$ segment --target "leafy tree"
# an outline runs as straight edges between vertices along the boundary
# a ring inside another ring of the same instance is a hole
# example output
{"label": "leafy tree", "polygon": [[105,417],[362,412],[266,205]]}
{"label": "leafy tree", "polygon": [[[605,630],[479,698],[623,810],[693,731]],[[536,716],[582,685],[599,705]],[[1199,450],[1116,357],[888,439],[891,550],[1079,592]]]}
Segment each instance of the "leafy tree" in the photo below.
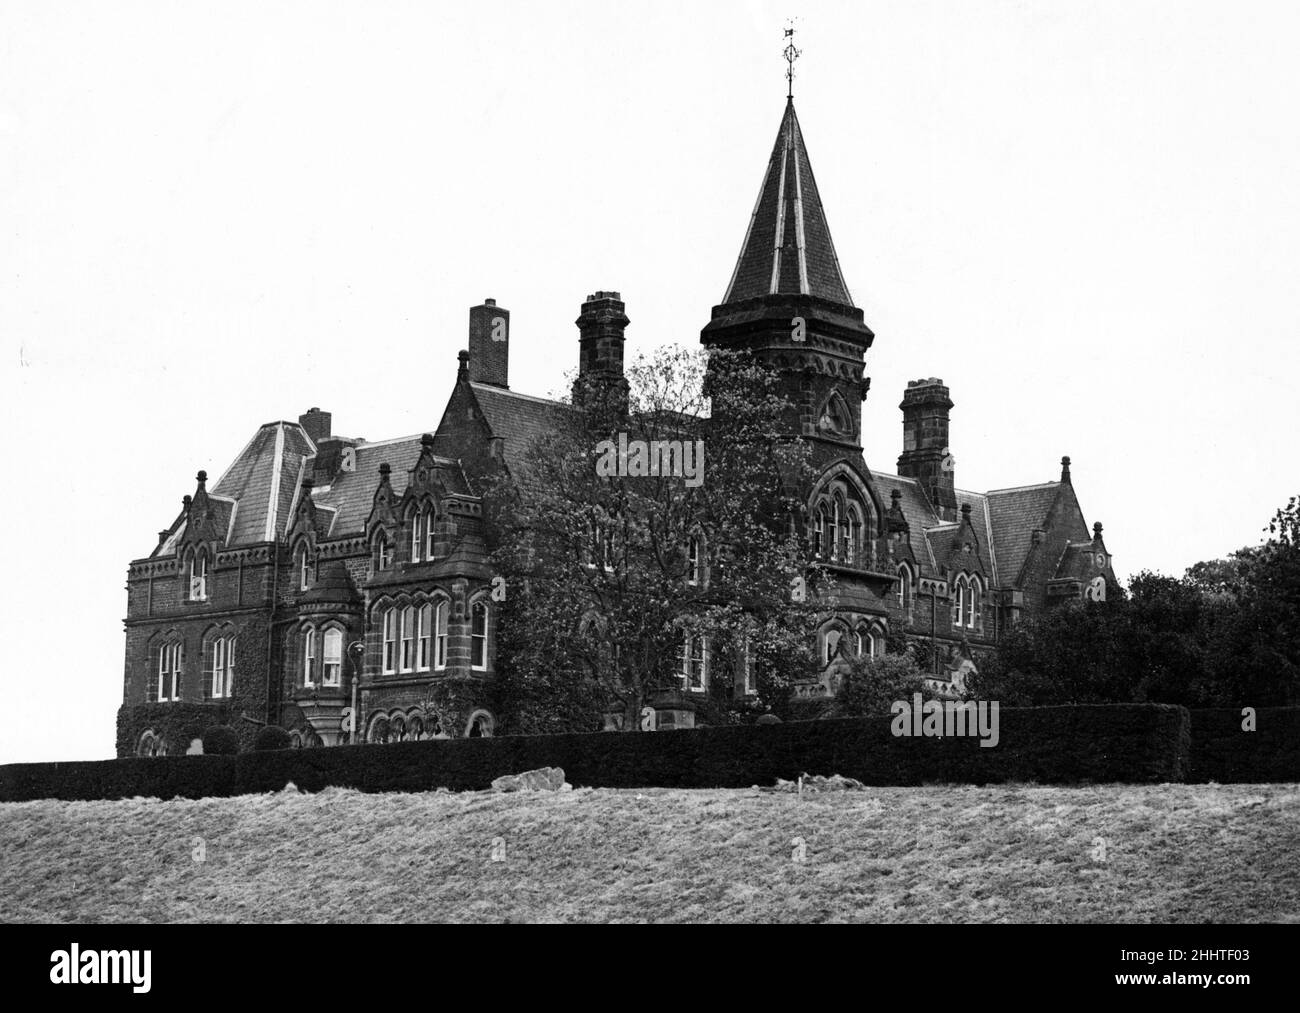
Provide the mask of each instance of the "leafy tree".
{"label": "leafy tree", "polygon": [[1133,578],[1128,594],[1103,603],[1071,602],[1022,623],[1003,638],[995,655],[971,681],[978,695],[1016,705],[1105,702],[1166,702],[1195,707],[1286,706],[1300,704],[1300,502],[1294,498],[1273,517],[1265,543],[1236,551],[1227,558],[1196,563],[1181,579],[1144,571]]}
{"label": "leafy tree", "polygon": [[[575,410],[556,413],[554,424],[536,438],[525,466],[494,484],[494,565],[510,589],[500,628],[510,648],[502,665],[502,700],[514,726],[531,730],[589,726],[592,706],[622,711],[624,728],[637,729],[641,708],[682,685],[681,668],[700,663],[707,642],[710,692],[704,699],[711,720],[739,720],[743,707],[731,700],[731,688],[752,662],[760,702],[778,700],[813,667],[814,632],[832,604],[816,594],[832,586],[822,570],[809,568],[801,494],[812,477],[808,447],[780,426],[794,407],[782,394],[775,374],[745,354],[730,351],[690,352],[668,348],[634,362],[626,371],[627,386],[575,387]],[[704,451],[699,475],[679,467],[676,474],[646,473],[636,442],[648,448],[667,443]],[[797,577],[807,583],[804,601],[791,600]],[[605,466],[618,458],[618,474]]]}
{"label": "leafy tree", "polygon": [[913,694],[923,691],[924,673],[911,652],[899,652],[876,657],[862,655],[851,658],[844,672],[843,682],[830,713],[836,717],[852,717],[888,714],[893,703],[900,700],[911,701]]}

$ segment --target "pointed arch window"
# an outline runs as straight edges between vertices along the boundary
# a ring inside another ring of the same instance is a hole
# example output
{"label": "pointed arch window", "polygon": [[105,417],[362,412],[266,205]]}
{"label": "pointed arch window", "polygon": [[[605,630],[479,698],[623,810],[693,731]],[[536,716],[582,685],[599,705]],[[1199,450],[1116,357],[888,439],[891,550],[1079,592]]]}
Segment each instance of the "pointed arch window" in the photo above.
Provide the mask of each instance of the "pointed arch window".
{"label": "pointed arch window", "polygon": [[316,651],[316,631],[309,627],[303,632],[303,687],[310,688],[315,687]]}
{"label": "pointed arch window", "polygon": [[236,641],[235,636],[220,636],[212,641],[211,666],[209,684],[209,695],[211,699],[227,699],[232,695],[234,662]]}
{"label": "pointed arch window", "polygon": [[417,615],[417,655],[416,666],[418,671],[428,671],[430,667],[431,637],[431,628],[433,613],[433,606],[428,602],[419,607]]}
{"label": "pointed arch window", "polygon": [[386,534],[381,531],[376,538],[375,545],[375,567],[377,571],[385,571],[391,569],[393,561],[393,548]]}
{"label": "pointed arch window", "polygon": [[423,512],[423,519],[422,524],[424,536],[424,557],[426,561],[433,561],[435,557],[435,513],[432,506],[426,506]]}
{"label": "pointed arch window", "polygon": [[188,596],[190,601],[206,601],[208,596],[207,565],[207,553],[201,548],[196,551],[192,550],[189,558],[188,577]]}
{"label": "pointed arch window", "polygon": [[412,509],[408,520],[410,531],[410,553],[409,557],[411,562],[419,562],[421,557],[421,548],[423,543],[421,527],[422,516],[416,509]]}
{"label": "pointed arch window", "polygon": [[843,541],[841,553],[841,559],[844,563],[852,565],[858,559],[862,533],[862,523],[860,514],[855,504],[849,504],[846,508],[846,515],[843,532]]}
{"label": "pointed arch window", "polygon": [[843,518],[842,514],[843,508],[842,500],[837,496],[833,501],[828,515],[827,554],[832,561],[838,561],[840,557],[840,532]]}
{"label": "pointed arch window", "polygon": [[322,685],[326,687],[341,687],[341,682],[343,647],[343,632],[336,628],[330,628],[323,635],[323,672]]}
{"label": "pointed arch window", "polygon": [[978,577],[972,576],[969,581],[965,603],[966,607],[964,619],[964,625],[969,629],[976,628],[981,612],[981,585]]}
{"label": "pointed arch window", "polygon": [[162,645],[159,652],[159,661],[156,687],[156,699],[160,702],[178,702],[181,698],[181,680],[184,656],[183,642],[171,641]]}
{"label": "pointed arch window", "polygon": [[897,570],[898,578],[898,603],[903,610],[910,611],[913,603],[913,583],[911,569],[907,564],[900,564]]}
{"label": "pointed arch window", "polygon": [[701,691],[706,690],[708,683],[708,636],[686,632],[684,636],[679,673],[684,688],[688,690]]}
{"label": "pointed arch window", "polygon": [[838,628],[831,628],[825,632],[823,639],[823,665],[829,665],[839,652],[844,632]]}
{"label": "pointed arch window", "polygon": [[413,671],[415,662],[415,610],[413,606],[406,606],[401,610],[400,631],[400,671],[404,673]]}
{"label": "pointed arch window", "polygon": [[693,534],[688,541],[688,572],[687,583],[691,586],[699,587],[703,585],[703,557],[702,542],[699,536]]}
{"label": "pointed arch window", "polygon": [[446,669],[447,659],[449,603],[446,599],[440,599],[434,607],[434,666],[436,670]]}
{"label": "pointed arch window", "polygon": [[305,544],[299,549],[299,583],[300,591],[306,591],[311,587],[312,577],[312,564],[311,557]]}
{"label": "pointed arch window", "polygon": [[953,588],[952,611],[952,626],[961,627],[964,621],[964,613],[967,607],[967,580],[964,574],[958,576],[954,582]]}
{"label": "pointed arch window", "polygon": [[818,558],[827,556],[826,541],[828,526],[828,512],[825,503],[819,503],[815,512],[815,527],[814,531],[815,553]]}
{"label": "pointed arch window", "polygon": [[484,601],[478,600],[473,603],[471,610],[471,669],[481,671],[487,669],[488,607]]}
{"label": "pointed arch window", "polygon": [[394,674],[397,669],[397,642],[398,610],[394,608],[389,608],[383,612],[382,623],[383,632],[382,655],[383,673],[388,674]]}

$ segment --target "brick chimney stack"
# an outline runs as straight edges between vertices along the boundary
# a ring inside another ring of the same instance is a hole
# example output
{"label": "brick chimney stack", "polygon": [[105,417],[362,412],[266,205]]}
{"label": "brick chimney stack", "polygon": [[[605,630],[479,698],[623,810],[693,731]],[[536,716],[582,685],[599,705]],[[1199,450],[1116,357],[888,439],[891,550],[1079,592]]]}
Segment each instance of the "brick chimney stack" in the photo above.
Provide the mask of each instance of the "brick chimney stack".
{"label": "brick chimney stack", "polygon": [[957,520],[957,503],[955,495],[955,470],[949,443],[949,412],[953,406],[948,389],[938,377],[909,382],[900,406],[904,417],[904,448],[898,460],[899,476],[917,479],[942,521]]}
{"label": "brick chimney stack", "polygon": [[601,401],[613,397],[608,403],[613,406],[626,403],[628,385],[624,375],[624,354],[625,332],[629,322],[620,293],[615,291],[598,291],[588,296],[576,321],[580,334],[579,374],[574,383],[574,402],[588,400],[597,391],[604,391]]}
{"label": "brick chimney stack", "polygon": [[331,436],[332,420],[332,413],[323,411],[316,407],[311,407],[309,411],[299,417],[299,423],[314,443],[318,444]]}
{"label": "brick chimney stack", "polygon": [[510,330],[510,311],[497,306],[495,299],[487,298],[483,304],[470,308],[469,327],[469,353],[468,376],[470,381],[508,389],[508,354]]}

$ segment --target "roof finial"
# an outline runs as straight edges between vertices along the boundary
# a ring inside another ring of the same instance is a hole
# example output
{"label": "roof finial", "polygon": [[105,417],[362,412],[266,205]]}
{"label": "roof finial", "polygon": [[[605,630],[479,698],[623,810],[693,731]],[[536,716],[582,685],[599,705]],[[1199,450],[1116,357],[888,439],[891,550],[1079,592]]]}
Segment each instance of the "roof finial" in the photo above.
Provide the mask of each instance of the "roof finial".
{"label": "roof finial", "polygon": [[790,19],[784,33],[785,38],[789,40],[784,51],[784,55],[788,65],[786,75],[788,83],[788,101],[792,101],[792,85],[794,74],[794,62],[801,54],[801,50],[794,47],[793,38],[795,30],[793,19]]}

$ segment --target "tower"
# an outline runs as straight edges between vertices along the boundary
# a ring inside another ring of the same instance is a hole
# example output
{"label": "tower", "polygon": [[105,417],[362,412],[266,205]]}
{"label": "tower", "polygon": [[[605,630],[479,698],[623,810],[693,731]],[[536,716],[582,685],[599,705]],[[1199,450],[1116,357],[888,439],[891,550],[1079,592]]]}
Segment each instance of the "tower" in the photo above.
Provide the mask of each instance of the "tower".
{"label": "tower", "polygon": [[710,322],[701,330],[701,342],[707,347],[748,350],[781,373],[787,397],[798,407],[789,427],[814,443],[815,456],[826,459],[861,449],[861,406],[870,383],[864,374],[865,354],[875,337],[852,300],[842,275],[792,98],[788,96],[777,136],[733,273],[721,303],[713,308]]}

